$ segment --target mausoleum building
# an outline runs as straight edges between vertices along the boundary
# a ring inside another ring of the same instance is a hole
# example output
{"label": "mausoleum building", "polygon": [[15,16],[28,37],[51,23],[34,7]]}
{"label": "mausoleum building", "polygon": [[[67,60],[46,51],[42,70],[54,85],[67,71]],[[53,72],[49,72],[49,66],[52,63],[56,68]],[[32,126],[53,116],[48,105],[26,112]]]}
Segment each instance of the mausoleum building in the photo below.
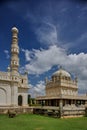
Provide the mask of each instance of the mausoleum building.
{"label": "mausoleum building", "polygon": [[64,113],[64,115],[73,115],[71,114],[75,115],[79,114],[79,115],[84,113],[85,109],[85,108],[87,105],[87,97],[86,93],[85,95],[79,95],[78,92],[78,81],[77,77],[73,79],[72,78],[71,74],[66,71],[62,68],[59,69],[59,70],[53,73],[53,75],[52,75],[50,80],[49,81],[46,77],[46,85],[45,89],[46,95],[44,96],[40,96],[36,98],[37,104],[42,105],[44,109],[45,108],[50,109],[54,110],[52,109],[60,110],[61,114]]}

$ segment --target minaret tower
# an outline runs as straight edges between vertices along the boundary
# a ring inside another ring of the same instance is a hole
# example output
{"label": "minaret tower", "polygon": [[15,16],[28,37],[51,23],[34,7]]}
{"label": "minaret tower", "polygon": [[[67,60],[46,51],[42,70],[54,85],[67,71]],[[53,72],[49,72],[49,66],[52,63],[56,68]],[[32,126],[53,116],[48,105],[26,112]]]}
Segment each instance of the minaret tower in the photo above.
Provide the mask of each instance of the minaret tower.
{"label": "minaret tower", "polygon": [[15,27],[13,27],[12,30],[12,37],[11,52],[11,60],[10,67],[11,81],[12,81],[11,84],[11,105],[13,106],[17,106],[18,104],[17,105],[17,100],[18,94],[17,96],[18,91],[18,87],[19,77],[18,69],[19,65],[19,59],[18,54],[19,54],[18,39],[18,29]]}
{"label": "minaret tower", "polygon": [[13,27],[12,30],[12,38],[11,51],[11,64],[10,68],[11,66],[11,71],[12,75],[16,76],[17,75],[18,75],[19,59],[18,55],[19,53],[18,40],[18,29],[15,27]]}

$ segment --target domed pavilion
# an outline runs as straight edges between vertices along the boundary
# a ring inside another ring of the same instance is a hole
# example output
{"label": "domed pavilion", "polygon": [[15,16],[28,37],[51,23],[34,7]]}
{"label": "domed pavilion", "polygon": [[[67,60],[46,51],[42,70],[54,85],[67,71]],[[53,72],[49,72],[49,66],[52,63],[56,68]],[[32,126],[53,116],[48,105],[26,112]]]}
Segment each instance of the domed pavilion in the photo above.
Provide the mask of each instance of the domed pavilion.
{"label": "domed pavilion", "polygon": [[51,75],[51,79],[49,81],[46,77],[46,85],[45,89],[46,95],[44,96],[40,96],[36,98],[37,104],[42,104],[42,103],[44,104],[44,108],[49,107],[47,108],[54,109],[60,109],[61,113],[63,112],[61,111],[68,110],[65,112],[65,116],[67,113],[67,115],[71,113],[71,116],[73,112],[73,114],[77,114],[79,112],[81,115],[82,113],[80,112],[84,112],[82,111],[81,110],[85,108],[85,106],[87,103],[87,97],[85,94],[84,96],[78,95],[78,82],[77,77],[73,79],[70,73],[69,73],[61,67],[60,68],[58,71],[54,72],[52,76]]}

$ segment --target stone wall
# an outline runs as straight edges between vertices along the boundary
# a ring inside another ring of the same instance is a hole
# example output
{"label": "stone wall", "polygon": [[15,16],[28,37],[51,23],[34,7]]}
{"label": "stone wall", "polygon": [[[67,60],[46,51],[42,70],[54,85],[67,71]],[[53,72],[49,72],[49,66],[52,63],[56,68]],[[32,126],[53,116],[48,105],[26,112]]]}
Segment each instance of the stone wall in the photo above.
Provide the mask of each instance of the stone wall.
{"label": "stone wall", "polygon": [[38,107],[40,108],[36,107],[24,107],[26,108],[21,107],[17,107],[13,108],[9,107],[7,108],[0,108],[0,114],[8,114],[8,111],[13,110],[17,113],[15,114],[21,114],[30,113],[28,114],[32,113],[35,114],[39,114],[47,116],[55,117],[60,118],[60,117],[63,118],[64,117],[65,118],[69,117],[67,118],[72,117],[74,117],[85,116],[86,112],[85,113],[85,109],[72,110],[68,109],[64,110],[63,111],[61,115],[59,109],[51,109],[47,108],[43,109],[45,108],[42,108]]}
{"label": "stone wall", "polygon": [[33,108],[31,107],[21,108],[23,107],[17,107],[13,108],[9,107],[7,108],[0,108],[0,114],[8,114],[8,111],[13,110],[18,114],[29,113],[33,113]]}
{"label": "stone wall", "polygon": [[61,114],[60,110],[58,108],[56,109],[52,109],[54,108],[50,109],[50,106],[48,109],[44,108],[39,108],[41,107],[37,108],[34,108],[33,111],[34,114],[39,114],[48,116],[60,118],[67,117],[74,117],[85,116],[85,108],[79,109],[73,109],[75,110],[69,109],[63,110]]}

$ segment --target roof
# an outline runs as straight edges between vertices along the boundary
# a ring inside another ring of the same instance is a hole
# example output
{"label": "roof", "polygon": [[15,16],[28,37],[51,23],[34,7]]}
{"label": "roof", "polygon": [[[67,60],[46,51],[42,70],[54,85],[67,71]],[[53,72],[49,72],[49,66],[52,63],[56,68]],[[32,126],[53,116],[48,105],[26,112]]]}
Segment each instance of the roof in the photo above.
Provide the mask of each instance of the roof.
{"label": "roof", "polygon": [[18,29],[15,27],[13,27],[12,30],[12,32],[14,32],[18,33]]}
{"label": "roof", "polygon": [[61,76],[59,75],[67,77],[71,77],[71,75],[66,71],[61,68],[58,70],[59,71],[54,72],[52,76]]}

